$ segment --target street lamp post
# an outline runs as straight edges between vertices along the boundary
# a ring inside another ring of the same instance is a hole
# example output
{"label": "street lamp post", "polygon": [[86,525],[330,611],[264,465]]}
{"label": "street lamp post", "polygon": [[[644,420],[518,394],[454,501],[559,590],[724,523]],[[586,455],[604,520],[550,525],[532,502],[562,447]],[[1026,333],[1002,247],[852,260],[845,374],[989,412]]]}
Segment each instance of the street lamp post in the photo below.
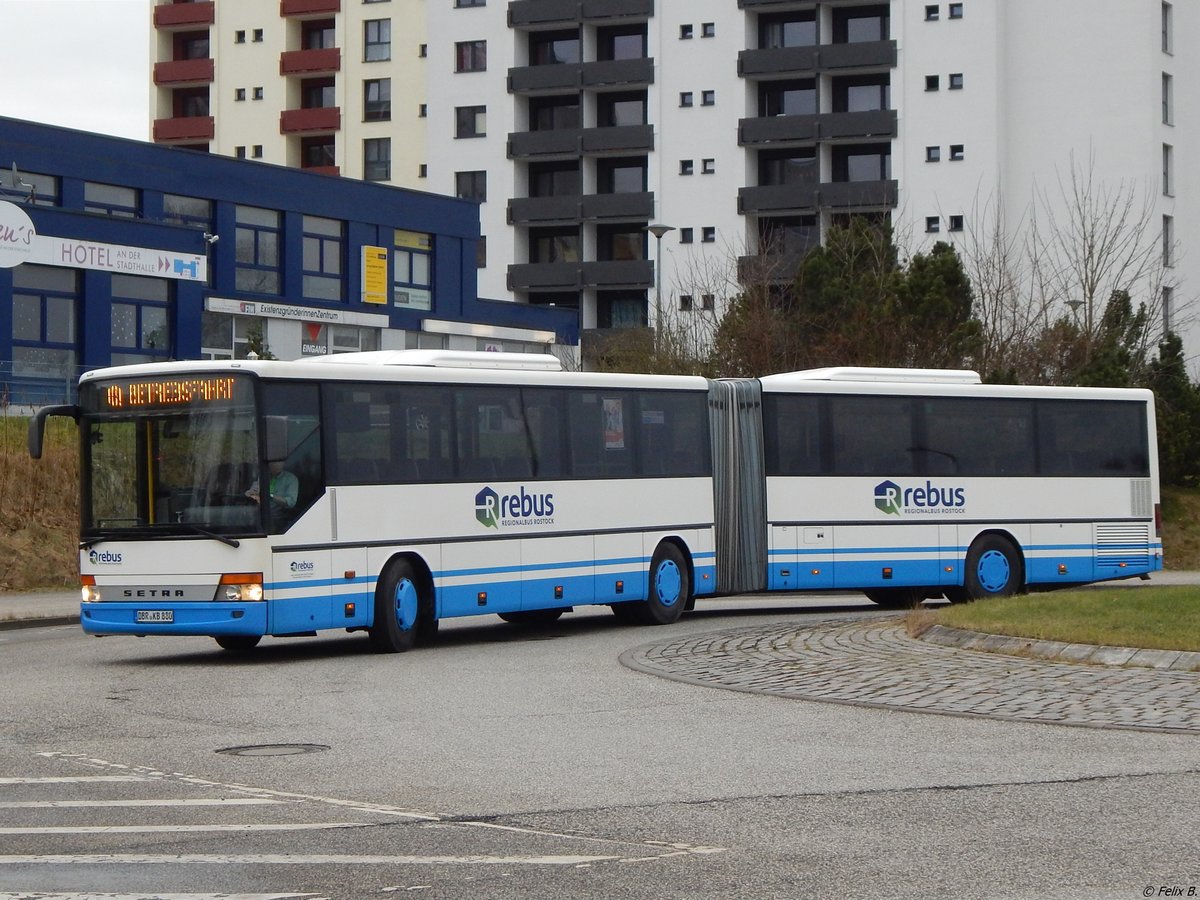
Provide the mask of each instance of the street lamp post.
{"label": "street lamp post", "polygon": [[676,227],[663,224],[651,224],[645,229],[656,238],[655,273],[656,292],[655,297],[655,328],[657,332],[661,329],[662,307],[661,280],[661,244],[662,238],[667,232],[674,231]]}

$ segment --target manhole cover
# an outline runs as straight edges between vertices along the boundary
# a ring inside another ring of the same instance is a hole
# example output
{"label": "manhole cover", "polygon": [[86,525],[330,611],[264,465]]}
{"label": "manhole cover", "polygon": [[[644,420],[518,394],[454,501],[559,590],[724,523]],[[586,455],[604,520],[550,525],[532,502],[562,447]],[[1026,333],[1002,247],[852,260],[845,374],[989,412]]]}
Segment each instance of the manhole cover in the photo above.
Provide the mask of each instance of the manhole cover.
{"label": "manhole cover", "polygon": [[331,749],[328,745],[310,744],[267,744],[263,745],[253,745],[222,748],[214,751],[221,754],[240,756],[279,756],[296,755],[321,752]]}

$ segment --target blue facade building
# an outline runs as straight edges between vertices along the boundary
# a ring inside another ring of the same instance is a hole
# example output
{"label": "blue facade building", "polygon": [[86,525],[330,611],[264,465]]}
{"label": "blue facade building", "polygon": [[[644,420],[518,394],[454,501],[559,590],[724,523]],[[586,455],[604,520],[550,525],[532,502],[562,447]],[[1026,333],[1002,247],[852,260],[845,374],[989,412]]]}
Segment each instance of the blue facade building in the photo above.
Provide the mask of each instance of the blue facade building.
{"label": "blue facade building", "polygon": [[579,344],[576,311],[481,299],[476,296],[479,211],[474,202],[0,117],[0,398],[16,403],[51,402],[66,396],[81,371],[101,366],[168,359],[240,358],[253,351],[283,359],[359,350],[417,348],[474,349],[538,352]]}

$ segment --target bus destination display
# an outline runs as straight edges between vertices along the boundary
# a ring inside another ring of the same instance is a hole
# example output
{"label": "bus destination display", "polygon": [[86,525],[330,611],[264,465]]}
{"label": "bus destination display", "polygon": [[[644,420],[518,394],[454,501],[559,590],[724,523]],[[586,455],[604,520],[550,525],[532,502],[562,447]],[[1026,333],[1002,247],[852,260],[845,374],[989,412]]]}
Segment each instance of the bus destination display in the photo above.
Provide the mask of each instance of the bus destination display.
{"label": "bus destination display", "polygon": [[170,378],[112,383],[98,390],[103,409],[113,410],[180,407],[233,401],[237,379],[229,376],[194,376],[185,378]]}

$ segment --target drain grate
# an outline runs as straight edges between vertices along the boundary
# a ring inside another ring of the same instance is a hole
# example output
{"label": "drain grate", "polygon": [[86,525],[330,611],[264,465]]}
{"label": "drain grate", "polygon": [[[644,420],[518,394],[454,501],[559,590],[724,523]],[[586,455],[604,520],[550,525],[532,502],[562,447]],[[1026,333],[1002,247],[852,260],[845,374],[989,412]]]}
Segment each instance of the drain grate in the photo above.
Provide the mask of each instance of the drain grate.
{"label": "drain grate", "polygon": [[287,743],[285,744],[273,744],[238,746],[218,749],[214,752],[221,754],[248,757],[297,755],[321,752],[331,749],[328,745]]}

